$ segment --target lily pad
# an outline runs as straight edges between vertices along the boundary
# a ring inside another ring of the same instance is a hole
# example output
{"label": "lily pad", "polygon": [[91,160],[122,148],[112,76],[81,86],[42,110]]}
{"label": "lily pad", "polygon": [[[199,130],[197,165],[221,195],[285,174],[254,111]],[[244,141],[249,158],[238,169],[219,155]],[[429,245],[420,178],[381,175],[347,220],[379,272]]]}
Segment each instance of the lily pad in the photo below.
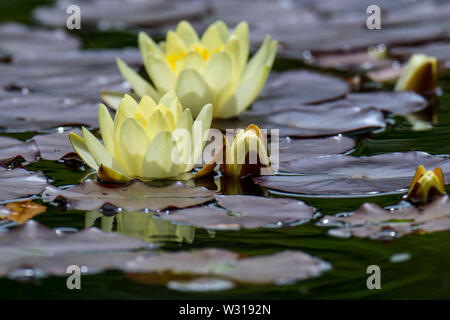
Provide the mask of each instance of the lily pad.
{"label": "lily pad", "polygon": [[[219,129],[231,129],[244,128],[253,123],[257,123],[260,128],[269,130],[269,135],[271,129],[279,129],[279,136],[312,137],[334,135],[340,133],[381,128],[385,127],[384,116],[382,112],[373,107],[363,108],[354,105],[350,106],[348,102],[333,102],[310,106],[299,106],[291,99],[280,100],[275,101],[269,100],[259,100],[255,104],[265,103],[264,114],[258,115],[252,110],[245,112],[235,119],[225,120],[214,120],[212,126]],[[261,107],[256,107],[256,111]]]}
{"label": "lily pad", "polygon": [[187,186],[181,182],[177,182],[167,187],[151,187],[142,182],[138,181],[133,182],[125,186],[119,186],[103,185],[91,180],[87,180],[76,186],[66,189],[62,189],[51,186],[47,186],[43,193],[43,197],[44,201],[50,202],[62,197],[66,199],[68,207],[81,210],[96,210],[107,204],[129,211],[136,211],[145,209],[156,210],[162,210],[170,207],[181,208],[192,206],[204,203],[213,199],[214,192],[208,190],[202,187],[197,188]]}
{"label": "lily pad", "polygon": [[246,257],[241,258],[236,254],[229,251],[218,249],[205,249],[187,252],[165,253],[150,256],[146,258],[128,262],[126,265],[127,272],[134,273],[163,273],[168,272],[174,275],[192,275],[211,276],[234,280],[235,281],[244,283],[267,284],[271,283],[280,284],[289,284],[301,280],[316,277],[327,271],[331,268],[330,264],[300,251],[282,251],[274,254],[262,256]]}
{"label": "lily pad", "polygon": [[66,154],[74,151],[72,146],[68,137],[71,131],[81,136],[81,130],[77,129],[72,129],[65,131],[58,131],[50,134],[38,135],[35,136],[30,140],[35,142],[39,150],[40,158],[47,160],[59,160]]}
{"label": "lily pad", "polygon": [[0,265],[0,276],[5,276],[18,269],[29,268],[42,271],[46,274],[59,275],[67,275],[66,271],[68,266],[73,265],[85,266],[87,272],[97,272],[104,269],[119,269],[127,261],[133,259],[142,254],[128,251],[143,248],[152,248],[149,244],[138,239],[101,231],[95,228],[85,229],[79,232],[67,234],[59,234],[34,221],[30,221],[10,232],[0,233],[0,254],[2,258]]}
{"label": "lily pad", "polygon": [[330,234],[335,236],[346,237],[354,236],[359,237],[369,237],[387,240],[413,233],[424,233],[450,230],[450,201],[448,196],[444,196],[435,200],[431,203],[422,207],[413,207],[413,206],[394,208],[386,210],[373,203],[365,203],[355,211],[344,216],[325,216],[321,221],[321,225],[328,226],[326,225],[334,226],[338,223],[342,224],[342,228],[338,228],[329,230]]}
{"label": "lily pad", "polygon": [[0,162],[3,162],[16,158],[18,155],[28,162],[33,162],[38,160],[39,156],[39,151],[35,142],[32,141],[26,142],[13,138],[4,136],[0,136]]}
{"label": "lily pad", "polygon": [[62,52],[70,50],[76,49],[81,45],[78,39],[69,35],[62,30],[47,30],[34,27],[29,27],[14,23],[0,24],[0,51],[4,52],[11,55],[13,61],[16,57],[27,57],[39,55],[44,56],[48,53]]}
{"label": "lily pad", "polygon": [[46,178],[42,172],[29,172],[21,168],[17,168],[10,170],[0,167],[0,201],[10,200],[20,198],[37,194],[40,194],[48,184]]}
{"label": "lily pad", "polygon": [[336,99],[345,95],[350,91],[350,86],[347,82],[335,77],[304,70],[296,70],[277,73],[271,73],[263,90],[260,95],[260,99],[289,98],[295,97],[297,104],[313,104]]}
{"label": "lily pad", "polygon": [[[279,141],[278,148],[278,163],[289,162],[301,158],[306,158],[318,156],[344,153],[354,148],[355,144],[354,139],[341,135],[331,137],[310,139],[287,139]],[[277,161],[272,154],[271,158],[273,167]]]}
{"label": "lily pad", "polygon": [[[441,62],[445,65],[450,59],[450,42],[436,42],[433,43],[415,46],[409,46],[397,47],[393,48],[388,52],[394,57],[400,58],[403,60],[408,60],[411,55],[418,53],[426,54],[426,55],[435,57]],[[446,67],[449,67],[448,63]]]}
{"label": "lily pad", "polygon": [[297,173],[302,175],[253,177],[254,181],[264,187],[271,189],[293,193],[310,194],[343,195],[368,195],[387,192],[394,193],[404,192],[411,182],[417,166],[434,167],[440,166],[444,173],[446,183],[450,183],[450,158],[441,156],[433,156],[424,152],[408,152],[404,153],[389,153],[366,157],[356,157],[341,155],[336,155],[308,158],[302,158],[289,162],[283,163],[283,170],[292,173]]}
{"label": "lily pad", "polygon": [[71,125],[82,124],[95,127],[98,126],[97,113],[98,103],[86,102],[83,99],[62,97],[51,95],[43,95],[35,93],[24,95],[12,95],[7,97],[3,97],[0,101],[0,128],[17,131],[31,131],[54,128],[65,125]]}
{"label": "lily pad", "polygon": [[[83,18],[82,19],[83,23],[96,26],[101,29],[117,28],[121,29],[127,26],[133,26],[160,27],[170,23],[176,22],[182,19],[197,19],[203,16],[207,13],[209,8],[206,2],[200,1],[185,1],[177,0],[168,2],[163,0],[149,1],[96,0],[84,0],[77,3],[82,9]],[[66,25],[66,21],[67,17],[66,8],[73,3],[66,0],[60,0],[52,7],[43,7],[37,8],[34,12],[34,17],[40,22],[46,25],[62,27]]]}
{"label": "lily pad", "polygon": [[275,227],[289,226],[295,223],[303,222],[312,218],[315,210],[302,202],[294,199],[268,198],[252,196],[233,195],[231,196],[216,196],[217,203],[222,208],[208,206],[204,207],[195,207],[168,212],[160,213],[159,217],[175,222],[209,229],[224,230],[237,230],[242,228]]}

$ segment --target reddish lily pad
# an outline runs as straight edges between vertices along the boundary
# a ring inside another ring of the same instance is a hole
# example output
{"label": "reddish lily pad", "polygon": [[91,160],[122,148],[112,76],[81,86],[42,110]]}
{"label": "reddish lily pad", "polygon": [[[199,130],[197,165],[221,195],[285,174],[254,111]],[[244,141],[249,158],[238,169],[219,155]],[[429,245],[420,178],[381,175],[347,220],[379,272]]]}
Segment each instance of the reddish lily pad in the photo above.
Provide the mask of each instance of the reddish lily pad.
{"label": "reddish lily pad", "polygon": [[204,249],[188,252],[166,253],[150,256],[146,258],[128,262],[126,265],[127,272],[153,274],[169,273],[173,275],[188,275],[213,276],[233,280],[242,283],[268,284],[272,283],[279,284],[290,284],[297,281],[306,279],[316,277],[327,271],[331,268],[330,264],[300,251],[284,251],[269,255],[261,256],[245,257],[241,258],[236,254],[229,251],[218,249]]}
{"label": "reddish lily pad", "polygon": [[268,198],[252,196],[235,195],[231,196],[216,196],[217,203],[221,208],[208,206],[204,207],[195,207],[167,212],[158,214],[160,217],[174,222],[210,229],[225,230],[237,230],[243,228],[254,228],[272,226],[287,226],[296,223],[303,222],[312,218],[314,212],[314,208],[307,206],[302,202],[294,199]]}
{"label": "reddish lily pad", "polygon": [[29,172],[21,168],[17,168],[10,170],[0,167],[0,201],[10,200],[20,198],[37,194],[40,194],[48,184],[46,178],[42,172]]}
{"label": "reddish lily pad", "polygon": [[440,166],[444,173],[446,183],[450,183],[450,161],[449,157],[433,156],[423,152],[409,152],[405,153],[391,153],[365,157],[356,157],[340,155],[336,155],[308,158],[302,158],[283,164],[283,170],[301,175],[253,177],[254,181],[264,187],[271,189],[293,193],[310,194],[343,195],[372,194],[388,192],[397,193],[404,192],[408,188],[416,170],[417,166],[435,167]]}
{"label": "reddish lily pad", "polygon": [[342,237],[368,237],[386,240],[391,240],[394,238],[413,233],[425,233],[450,230],[450,201],[448,196],[444,196],[435,200],[431,203],[422,207],[411,207],[413,206],[395,208],[386,210],[373,203],[366,203],[353,212],[343,216],[325,216],[321,221],[321,225],[327,226],[328,225],[334,226],[338,223],[342,224],[342,228],[330,229],[329,234]]}
{"label": "reddish lily pad", "polygon": [[133,182],[125,186],[109,186],[98,183],[91,180],[87,180],[76,186],[66,189],[62,189],[51,186],[47,186],[43,193],[43,197],[44,201],[50,202],[62,197],[66,199],[69,208],[84,210],[96,210],[107,204],[129,211],[136,211],[145,209],[158,210],[162,210],[170,207],[181,208],[192,206],[204,203],[213,199],[214,192],[208,190],[202,187],[189,187],[179,181],[167,187],[151,187],[142,182],[138,181]]}

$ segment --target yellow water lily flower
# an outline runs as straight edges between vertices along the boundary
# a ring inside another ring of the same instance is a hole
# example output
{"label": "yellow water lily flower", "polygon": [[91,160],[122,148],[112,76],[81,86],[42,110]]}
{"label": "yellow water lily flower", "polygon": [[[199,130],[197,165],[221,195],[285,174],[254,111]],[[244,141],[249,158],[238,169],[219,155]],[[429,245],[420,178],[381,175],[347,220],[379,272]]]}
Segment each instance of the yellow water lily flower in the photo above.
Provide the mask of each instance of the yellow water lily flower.
{"label": "yellow water lily flower", "polygon": [[439,166],[433,170],[426,171],[426,170],[421,164],[417,169],[414,177],[407,194],[407,199],[416,202],[426,202],[430,200],[434,197],[438,195],[442,195],[446,194],[446,193],[442,171]]}
{"label": "yellow water lily flower", "polygon": [[192,170],[197,160],[201,155],[211,123],[213,110],[210,104],[204,106],[194,122],[189,108],[184,109],[173,91],[169,91],[159,100],[158,105],[150,96],[144,96],[138,104],[131,96],[125,95],[120,104],[113,121],[107,108],[101,103],[99,110],[99,124],[102,138],[104,145],[91,133],[83,127],[82,130],[83,138],[71,132],[70,140],[76,152],[90,167],[96,170],[101,180],[118,182],[127,181],[133,178],[145,180],[175,177]]}
{"label": "yellow water lily flower", "polygon": [[411,57],[396,83],[395,90],[400,91],[413,91],[420,93],[431,92],[437,88],[438,70],[438,65],[436,57],[430,57],[424,54],[413,54]]}
{"label": "yellow water lily flower", "polygon": [[250,174],[255,175],[268,175],[273,174],[270,157],[265,139],[257,125],[252,124],[244,130],[242,129],[237,132],[230,146],[230,144],[224,135],[222,149],[218,151],[215,155],[195,176],[200,177],[210,174],[219,162],[220,164],[220,171],[224,176],[237,177],[242,177]]}
{"label": "yellow water lily flower", "polygon": [[[157,44],[144,31],[139,34],[138,43],[146,70],[153,84],[149,83],[128,66],[121,59],[117,59],[119,70],[138,96],[149,95],[156,100],[169,90],[175,90],[182,104],[191,108],[192,114],[197,115],[205,104],[212,103],[214,110],[214,118],[230,118],[236,116],[248,108],[261,91],[274,61],[278,43],[267,36],[259,50],[247,63],[249,51],[249,28],[246,22],[240,22],[231,33],[224,21],[218,21],[209,26],[200,38],[190,24],[186,21],[181,21],[175,31],[169,31],[164,42]],[[102,98],[113,108],[117,100],[112,93],[103,93]]]}

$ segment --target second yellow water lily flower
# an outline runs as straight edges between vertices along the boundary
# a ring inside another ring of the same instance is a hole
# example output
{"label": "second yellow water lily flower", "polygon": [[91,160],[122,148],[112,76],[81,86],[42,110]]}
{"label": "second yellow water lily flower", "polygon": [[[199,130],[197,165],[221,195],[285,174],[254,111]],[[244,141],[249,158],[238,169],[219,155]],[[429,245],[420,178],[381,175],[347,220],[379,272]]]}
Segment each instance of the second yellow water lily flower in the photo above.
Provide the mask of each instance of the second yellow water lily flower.
{"label": "second yellow water lily flower", "polygon": [[271,162],[266,141],[257,125],[251,124],[244,130],[239,130],[230,144],[225,136],[223,136],[223,142],[222,146],[215,155],[196,175],[196,178],[210,174],[219,162],[220,164],[220,171],[224,176],[237,177],[242,177],[248,175],[269,175],[273,174]]}
{"label": "second yellow water lily flower", "polygon": [[[156,100],[169,90],[174,90],[184,106],[189,106],[194,116],[200,113],[201,108],[206,104],[212,103],[214,110],[213,118],[230,118],[236,116],[247,109],[262,89],[274,61],[278,43],[267,36],[259,50],[247,63],[249,51],[249,31],[247,22],[240,22],[231,33],[224,21],[218,21],[209,26],[200,38],[190,24],[186,21],[181,21],[175,31],[169,31],[164,42],[157,44],[148,35],[143,32],[139,34],[138,42],[145,68],[153,84],[149,83],[128,66],[121,59],[117,60],[119,70],[138,96],[150,95]],[[103,99],[113,105],[113,96],[104,93]]]}
{"label": "second yellow water lily flower", "polygon": [[395,90],[400,91],[414,91],[418,93],[424,93],[433,91],[437,88],[438,72],[438,65],[436,57],[430,57],[424,54],[415,54],[412,55],[396,83]]}
{"label": "second yellow water lily flower", "polygon": [[204,106],[194,122],[189,108],[184,109],[173,91],[169,91],[160,99],[158,104],[148,96],[143,96],[138,105],[132,97],[125,95],[116,113],[114,120],[105,106],[101,104],[99,110],[99,124],[102,138],[104,145],[91,133],[86,128],[82,128],[83,138],[71,132],[70,140],[76,152],[89,166],[97,171],[100,179],[106,181],[121,182],[136,178],[143,180],[158,179],[175,177],[192,170],[197,160],[201,155],[211,123],[213,110],[210,104]]}
{"label": "second yellow water lily flower", "polygon": [[407,199],[416,202],[426,202],[430,200],[434,197],[438,195],[442,195],[446,193],[442,171],[439,166],[432,171],[431,170],[427,171],[421,164],[417,169],[414,177],[407,194]]}

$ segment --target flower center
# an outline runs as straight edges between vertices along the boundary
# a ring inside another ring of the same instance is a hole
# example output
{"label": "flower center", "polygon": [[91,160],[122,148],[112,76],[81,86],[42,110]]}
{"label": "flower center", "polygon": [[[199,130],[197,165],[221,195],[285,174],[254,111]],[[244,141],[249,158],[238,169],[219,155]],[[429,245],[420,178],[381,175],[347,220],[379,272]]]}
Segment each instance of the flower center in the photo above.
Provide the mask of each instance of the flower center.
{"label": "flower center", "polygon": [[188,54],[188,53],[192,52],[196,52],[197,53],[201,56],[204,61],[206,61],[214,54],[223,50],[224,46],[217,47],[214,51],[210,53],[207,48],[200,44],[201,43],[196,43],[191,46],[186,52],[186,50],[182,50],[178,52],[167,54],[167,60],[173,71],[177,71],[177,64],[180,60],[184,60]]}

